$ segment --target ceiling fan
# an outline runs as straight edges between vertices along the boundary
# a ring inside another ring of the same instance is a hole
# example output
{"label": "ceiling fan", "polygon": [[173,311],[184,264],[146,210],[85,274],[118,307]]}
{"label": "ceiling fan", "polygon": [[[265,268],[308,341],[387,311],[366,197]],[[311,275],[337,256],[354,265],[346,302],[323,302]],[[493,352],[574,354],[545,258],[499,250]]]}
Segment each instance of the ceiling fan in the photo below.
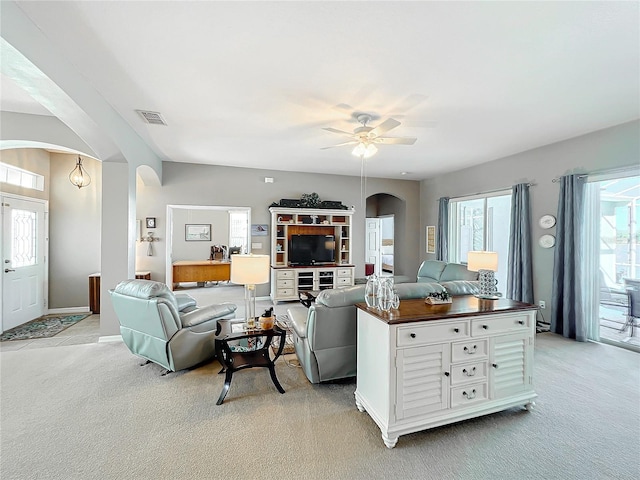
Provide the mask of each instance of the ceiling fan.
{"label": "ceiling fan", "polygon": [[354,113],[353,116],[362,125],[354,129],[353,133],[348,132],[329,127],[323,129],[327,131],[349,137],[351,140],[327,147],[321,149],[325,149],[348,145],[356,145],[351,154],[359,157],[368,158],[375,154],[377,150],[376,144],[385,145],[412,145],[416,142],[417,138],[413,137],[388,137],[383,135],[402,124],[393,118],[389,118],[374,128],[367,125],[372,119],[372,115],[365,113]]}

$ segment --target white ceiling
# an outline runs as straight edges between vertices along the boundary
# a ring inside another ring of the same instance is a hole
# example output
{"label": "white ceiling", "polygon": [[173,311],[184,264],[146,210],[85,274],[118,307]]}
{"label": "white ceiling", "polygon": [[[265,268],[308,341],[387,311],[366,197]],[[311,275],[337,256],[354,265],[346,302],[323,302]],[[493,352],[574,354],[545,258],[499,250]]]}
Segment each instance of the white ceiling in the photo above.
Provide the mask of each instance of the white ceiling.
{"label": "white ceiling", "polygon": [[[182,1],[110,2],[67,1],[63,2],[16,2],[51,42],[163,160],[284,170],[359,175],[361,165],[348,146],[322,150],[345,139],[321,128],[326,126],[351,131],[359,125],[350,115],[351,111],[368,112],[379,118],[373,126],[391,115],[403,124],[388,135],[418,137],[415,145],[383,145],[367,164],[368,176],[420,179],[492,160],[639,118],[640,92],[639,2],[188,2]],[[47,111],[30,101],[26,93],[2,77],[1,109],[43,114]],[[155,126],[144,124],[135,109],[161,112],[168,126]]]}

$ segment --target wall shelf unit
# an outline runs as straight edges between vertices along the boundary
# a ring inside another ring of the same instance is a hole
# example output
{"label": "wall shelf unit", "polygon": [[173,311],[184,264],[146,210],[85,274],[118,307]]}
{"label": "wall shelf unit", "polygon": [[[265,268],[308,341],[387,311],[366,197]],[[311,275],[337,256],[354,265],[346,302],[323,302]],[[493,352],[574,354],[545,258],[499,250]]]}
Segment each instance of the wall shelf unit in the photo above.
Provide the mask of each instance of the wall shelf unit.
{"label": "wall shelf unit", "polygon": [[[320,290],[328,288],[336,288],[353,285],[355,268],[352,261],[351,243],[353,208],[346,210],[313,209],[295,208],[271,207],[271,283],[271,297],[273,301],[298,300],[298,291],[303,290]],[[335,239],[335,263],[309,266],[291,266],[289,256],[290,239],[294,235],[333,235]]]}

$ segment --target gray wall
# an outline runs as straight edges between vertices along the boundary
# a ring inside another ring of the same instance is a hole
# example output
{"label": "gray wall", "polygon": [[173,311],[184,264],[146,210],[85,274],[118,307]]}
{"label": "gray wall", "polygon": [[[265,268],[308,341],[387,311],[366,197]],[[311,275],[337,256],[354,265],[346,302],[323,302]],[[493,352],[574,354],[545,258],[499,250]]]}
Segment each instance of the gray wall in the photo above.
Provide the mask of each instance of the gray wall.
{"label": "gray wall", "polygon": [[[209,260],[210,252],[211,245],[229,245],[229,211],[219,210],[185,209],[174,209],[173,218],[172,256],[174,261],[185,260]],[[211,224],[211,241],[185,241],[185,224]]]}
{"label": "gray wall", "polygon": [[[360,177],[312,174],[167,162],[163,166],[163,187],[146,186],[138,182],[137,199],[137,218],[157,217],[159,226],[157,230],[161,240],[154,245],[156,254],[152,257],[137,256],[137,269],[151,271],[153,279],[164,281],[166,256],[166,205],[198,205],[251,207],[251,224],[270,224],[269,205],[283,198],[300,198],[302,194],[316,192],[322,200],[340,201],[346,206],[356,206],[353,220],[354,260],[357,276],[364,276],[364,237],[365,217],[360,196]],[[415,181],[368,178],[367,183],[367,195],[386,193],[402,199],[406,206],[407,223],[418,224],[420,212],[419,199],[420,183]],[[410,238],[405,232],[406,264],[411,266],[412,271],[417,270],[419,237]],[[254,249],[253,253],[270,254],[270,237],[252,237],[252,242],[262,243],[261,248]],[[269,285],[257,286],[257,295],[264,296],[269,294]],[[264,183],[264,177],[274,177],[274,183]]]}
{"label": "gray wall", "polygon": [[[556,177],[571,173],[590,173],[625,167],[638,167],[640,160],[640,122],[635,121],[535,149],[491,162],[422,181],[420,189],[421,207],[420,252],[422,259],[435,259],[435,255],[425,253],[425,225],[437,225],[437,202],[440,197],[456,197],[506,188],[518,183],[534,183],[530,190],[533,242],[532,249],[535,299],[550,302],[551,294],[554,249],[544,249],[538,246],[537,241],[544,232],[538,225],[538,219],[546,213],[556,216],[559,184],[551,181]],[[549,308],[542,313],[548,322],[550,317]]]}
{"label": "gray wall", "polygon": [[39,149],[13,149],[0,151],[0,160],[4,162],[45,176],[45,191],[41,192],[2,184],[2,192],[49,200],[49,276],[48,309],[83,307],[88,306],[88,275],[100,271],[100,245],[102,188],[101,183],[101,163],[87,157],[83,157],[83,165],[90,174],[92,181],[90,185],[80,190],[69,182],[68,176],[75,166],[77,155],[54,153]]}
{"label": "gray wall", "polygon": [[83,165],[91,176],[91,182],[89,186],[79,189],[70,183],[68,176],[75,166],[77,157],[74,155],[51,153],[50,236],[49,293],[50,297],[49,308],[77,307],[88,305],[88,275],[100,271],[102,184],[102,164],[90,158],[83,158]]}

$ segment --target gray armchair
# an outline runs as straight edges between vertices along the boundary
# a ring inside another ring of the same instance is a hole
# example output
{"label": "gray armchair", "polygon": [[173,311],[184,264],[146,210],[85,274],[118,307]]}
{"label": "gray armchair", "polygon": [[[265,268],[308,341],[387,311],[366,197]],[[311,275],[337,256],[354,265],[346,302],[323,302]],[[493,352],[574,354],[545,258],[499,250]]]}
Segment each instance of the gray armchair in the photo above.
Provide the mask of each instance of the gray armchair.
{"label": "gray armchair", "polygon": [[116,314],[119,320],[121,334],[124,342],[132,353],[162,366],[170,371],[176,371],[190,367],[214,357],[214,339],[218,319],[235,318],[236,304],[226,303],[211,305],[200,308],[196,305],[196,300],[185,294],[174,294],[164,283],[146,280],[126,280],[118,284],[115,289],[109,291]]}

